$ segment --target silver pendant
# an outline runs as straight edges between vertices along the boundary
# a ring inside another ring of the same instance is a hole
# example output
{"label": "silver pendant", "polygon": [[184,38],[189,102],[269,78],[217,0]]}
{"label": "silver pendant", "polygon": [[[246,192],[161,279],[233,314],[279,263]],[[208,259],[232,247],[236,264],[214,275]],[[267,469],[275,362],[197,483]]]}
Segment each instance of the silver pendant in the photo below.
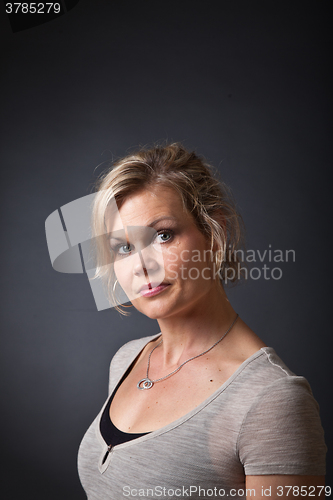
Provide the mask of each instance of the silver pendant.
{"label": "silver pendant", "polygon": [[143,378],[138,382],[137,387],[138,389],[143,390],[149,389],[154,385],[152,380],[151,380],[148,378]]}

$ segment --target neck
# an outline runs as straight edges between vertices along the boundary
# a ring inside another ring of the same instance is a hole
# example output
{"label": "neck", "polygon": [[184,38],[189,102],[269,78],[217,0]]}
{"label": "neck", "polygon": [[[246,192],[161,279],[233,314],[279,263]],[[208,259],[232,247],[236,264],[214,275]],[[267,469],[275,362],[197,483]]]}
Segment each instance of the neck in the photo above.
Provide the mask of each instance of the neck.
{"label": "neck", "polygon": [[172,367],[177,366],[183,361],[208,349],[224,335],[236,317],[236,313],[233,309],[222,287],[210,294],[189,310],[180,312],[176,317],[165,318],[158,320],[162,335],[163,342],[159,348],[162,352],[163,367]]}

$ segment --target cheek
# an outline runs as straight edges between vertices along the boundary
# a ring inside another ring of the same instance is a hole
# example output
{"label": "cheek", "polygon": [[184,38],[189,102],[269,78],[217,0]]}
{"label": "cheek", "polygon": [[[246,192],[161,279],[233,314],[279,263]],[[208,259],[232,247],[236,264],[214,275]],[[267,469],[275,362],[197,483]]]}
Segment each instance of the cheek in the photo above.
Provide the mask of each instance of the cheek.
{"label": "cheek", "polygon": [[129,264],[130,263],[125,261],[129,259],[122,259],[124,260],[116,261],[114,264],[114,271],[117,279],[122,288],[125,290],[129,287],[128,286],[131,280],[132,273],[131,272],[131,268]]}
{"label": "cheek", "polygon": [[183,262],[182,256],[178,250],[178,247],[173,247],[171,248],[166,249],[168,250],[163,250],[163,262],[166,273],[174,273],[175,270],[179,269]]}
{"label": "cheek", "polygon": [[179,279],[183,282],[183,286],[190,288],[204,287],[209,286],[213,276],[213,269],[212,252],[203,245],[202,242],[198,242],[197,246],[194,245],[190,248],[184,246],[172,249],[172,252],[166,252],[164,255],[164,260],[166,272],[168,277],[173,280]]}
{"label": "cheek", "polygon": [[211,253],[210,249],[203,245],[202,241],[194,242],[190,240],[181,245],[173,245],[163,252],[163,257],[166,268],[172,267],[173,269],[182,267],[185,268],[196,268],[200,269],[211,264]]}

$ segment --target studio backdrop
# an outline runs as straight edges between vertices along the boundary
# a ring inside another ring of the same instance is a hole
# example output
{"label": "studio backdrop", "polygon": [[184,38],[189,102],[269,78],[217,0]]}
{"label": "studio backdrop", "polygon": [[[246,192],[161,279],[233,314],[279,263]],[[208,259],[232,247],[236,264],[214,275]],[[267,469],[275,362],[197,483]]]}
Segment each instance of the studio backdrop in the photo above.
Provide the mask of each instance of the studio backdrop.
{"label": "studio backdrop", "polygon": [[[331,287],[331,75],[328,2],[218,1],[205,2],[81,0],[73,3],[62,1],[42,18],[15,17],[4,1],[1,10],[1,201],[2,205],[1,362],[2,407],[1,412],[2,483],[6,500],[83,500],[85,496],[78,479],[76,465],[78,447],[84,432],[98,413],[107,395],[109,363],[116,350],[128,340],[158,333],[158,324],[135,311],[125,319],[113,308],[99,307],[86,270],[54,269],[55,258],[81,241],[65,239],[63,206],[92,195],[97,178],[112,161],[144,145],[178,141],[206,158],[220,177],[231,188],[246,227],[246,258],[249,278],[240,285],[226,289],[230,302],[245,322],[285,361],[292,371],[307,378],[318,401],[328,449],[327,484],[332,486]],[[53,222],[62,233],[62,248],[49,252],[44,223],[55,212]],[[75,263],[85,256],[77,250]]]}

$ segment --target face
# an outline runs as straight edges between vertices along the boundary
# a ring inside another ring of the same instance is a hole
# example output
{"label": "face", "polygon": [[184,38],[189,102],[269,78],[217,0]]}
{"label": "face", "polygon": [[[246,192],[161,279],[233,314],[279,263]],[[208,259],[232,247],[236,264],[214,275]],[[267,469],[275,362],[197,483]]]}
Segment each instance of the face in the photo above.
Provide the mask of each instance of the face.
{"label": "face", "polygon": [[171,188],[159,186],[153,189],[141,191],[127,198],[117,213],[108,214],[106,218],[107,227],[110,234],[110,244],[114,257],[114,269],[119,283],[134,306],[146,316],[156,319],[160,319],[179,315],[190,314],[204,298],[209,299],[209,294],[213,292],[218,280],[212,279],[213,268],[212,255],[210,251],[210,243],[198,228],[191,214],[184,209],[179,195]]}

